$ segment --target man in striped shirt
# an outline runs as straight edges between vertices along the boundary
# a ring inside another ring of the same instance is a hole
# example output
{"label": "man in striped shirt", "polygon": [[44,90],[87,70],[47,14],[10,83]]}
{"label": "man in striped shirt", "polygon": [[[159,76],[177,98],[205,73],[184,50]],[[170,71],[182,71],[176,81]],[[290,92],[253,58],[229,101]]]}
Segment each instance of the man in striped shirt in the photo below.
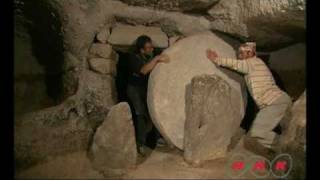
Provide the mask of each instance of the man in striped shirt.
{"label": "man in striped shirt", "polygon": [[273,77],[270,71],[263,61],[256,56],[256,45],[252,41],[244,44],[239,47],[239,59],[224,58],[218,57],[216,52],[208,49],[206,53],[209,60],[219,66],[225,67],[238,72],[244,75],[245,81],[249,92],[258,106],[259,107],[259,111],[251,127],[247,136],[244,141],[244,146],[249,150],[261,155],[268,156],[272,152],[270,148],[273,144],[276,134],[273,130],[283,118],[286,112],[292,104],[291,98],[277,86]]}

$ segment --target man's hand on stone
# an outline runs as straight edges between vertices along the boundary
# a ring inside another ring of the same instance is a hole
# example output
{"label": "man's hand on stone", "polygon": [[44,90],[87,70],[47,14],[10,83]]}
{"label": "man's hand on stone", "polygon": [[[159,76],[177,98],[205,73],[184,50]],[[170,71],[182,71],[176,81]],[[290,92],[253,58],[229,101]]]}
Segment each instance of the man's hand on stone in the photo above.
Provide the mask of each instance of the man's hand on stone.
{"label": "man's hand on stone", "polygon": [[160,56],[159,54],[158,61],[159,62],[161,62],[168,63],[170,60],[169,56],[165,54],[161,54]]}
{"label": "man's hand on stone", "polygon": [[206,52],[207,58],[212,62],[216,64],[218,64],[217,58],[218,56],[216,52],[209,49],[207,49]]}

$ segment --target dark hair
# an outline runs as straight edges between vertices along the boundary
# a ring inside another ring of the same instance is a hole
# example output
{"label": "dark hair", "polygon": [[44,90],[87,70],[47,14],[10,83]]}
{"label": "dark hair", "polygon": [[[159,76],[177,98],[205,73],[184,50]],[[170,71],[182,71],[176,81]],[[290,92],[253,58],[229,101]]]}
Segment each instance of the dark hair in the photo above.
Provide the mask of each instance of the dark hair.
{"label": "dark hair", "polygon": [[135,47],[136,45],[136,51],[139,52],[140,52],[140,49],[144,48],[145,44],[149,42],[151,43],[152,41],[150,37],[146,35],[143,35],[139,36],[136,40]]}

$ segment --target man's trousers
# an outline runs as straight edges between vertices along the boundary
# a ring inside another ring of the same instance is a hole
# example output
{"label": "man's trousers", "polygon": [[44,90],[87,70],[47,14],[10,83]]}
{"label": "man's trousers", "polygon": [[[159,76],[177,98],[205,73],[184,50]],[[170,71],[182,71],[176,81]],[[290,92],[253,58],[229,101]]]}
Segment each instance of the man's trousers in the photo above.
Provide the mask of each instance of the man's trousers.
{"label": "man's trousers", "polygon": [[255,119],[249,131],[249,135],[252,137],[257,139],[257,141],[266,147],[270,149],[273,144],[273,142],[277,134],[272,130],[280,123],[280,122],[284,117],[288,109],[291,107],[292,103],[291,99],[287,94],[283,94],[271,104],[261,109],[260,110],[257,114]]}

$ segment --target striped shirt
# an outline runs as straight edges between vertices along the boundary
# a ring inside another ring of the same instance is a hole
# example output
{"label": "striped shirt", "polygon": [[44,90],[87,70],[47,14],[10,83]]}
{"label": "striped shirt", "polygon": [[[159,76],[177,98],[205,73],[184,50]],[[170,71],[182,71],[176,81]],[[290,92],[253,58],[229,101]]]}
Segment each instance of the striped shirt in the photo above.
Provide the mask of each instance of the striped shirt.
{"label": "striped shirt", "polygon": [[257,57],[253,57],[245,60],[241,60],[226,58],[217,58],[217,65],[229,68],[236,71],[244,74],[245,81],[249,92],[260,109],[266,106],[271,104],[284,93],[276,84],[274,79],[270,71],[263,61]]}

